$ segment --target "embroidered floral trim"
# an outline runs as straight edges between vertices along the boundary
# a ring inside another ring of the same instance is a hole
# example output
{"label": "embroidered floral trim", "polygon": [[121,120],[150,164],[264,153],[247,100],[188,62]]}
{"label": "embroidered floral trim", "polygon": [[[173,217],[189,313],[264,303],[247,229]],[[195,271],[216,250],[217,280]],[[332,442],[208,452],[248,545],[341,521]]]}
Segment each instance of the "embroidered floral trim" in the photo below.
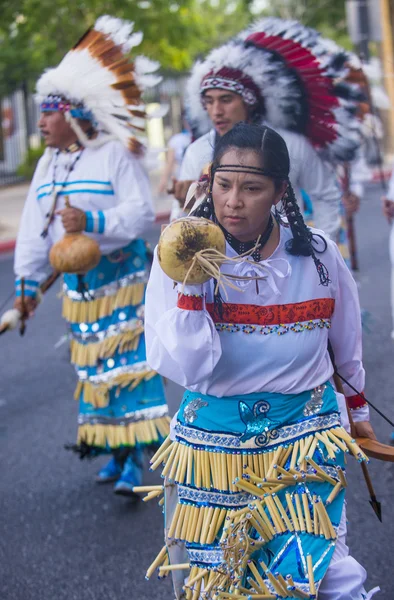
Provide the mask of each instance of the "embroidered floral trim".
{"label": "embroidered floral trim", "polygon": [[238,508],[247,505],[250,500],[250,494],[246,493],[228,493],[203,490],[199,490],[180,485],[177,486],[179,500],[187,501],[199,504],[208,505],[214,505]]}
{"label": "embroidered floral trim", "polygon": [[177,307],[186,310],[202,311],[203,307],[203,303],[204,297],[200,295],[190,295],[179,293],[178,298]]}
{"label": "embroidered floral trim", "polygon": [[[328,321],[334,312],[335,300],[331,298],[322,298],[298,303],[279,305],[262,306],[247,304],[242,304],[222,303],[223,313],[219,315],[215,306],[213,303],[207,303],[206,307],[208,311],[215,323],[221,325],[228,324],[232,326],[241,325],[258,325],[262,327],[277,326],[283,327],[290,324],[295,324],[299,326],[301,322]],[[199,296],[179,294],[177,307],[188,310],[203,310],[203,296]]]}
{"label": "embroidered floral trim", "polygon": [[[249,451],[262,451],[261,445],[257,444],[255,439],[250,439],[245,442],[241,441],[241,434],[234,435],[217,432],[213,433],[177,422],[175,428],[177,441],[201,449],[204,447],[208,451],[216,451],[225,450],[231,453],[241,450]],[[332,428],[340,425],[339,413],[333,412],[328,414],[309,417],[299,422],[281,427],[276,430],[278,434],[275,439],[269,440],[265,447],[266,451],[272,450],[272,448],[284,443],[294,441],[299,438],[314,432]]]}
{"label": "embroidered floral trim", "polygon": [[360,394],[358,394],[351,396],[347,396],[346,399],[348,405],[350,409],[355,410],[363,407],[368,404],[365,400],[363,393]]}
{"label": "embroidered floral trim", "polygon": [[242,325],[232,324],[216,323],[215,327],[218,332],[227,331],[231,333],[242,331],[243,333],[250,334],[256,332],[265,335],[274,334],[283,335],[291,331],[296,333],[313,330],[317,328],[325,328],[329,329],[331,326],[331,319],[321,319],[318,321],[308,321],[303,323],[297,322],[290,326],[282,323],[278,325],[270,326],[263,326],[263,327],[252,325]]}
{"label": "embroidered floral trim", "polygon": [[190,561],[190,563],[198,563],[200,566],[201,562],[205,567],[205,562],[208,566],[212,567],[213,564],[221,564],[223,561],[223,553],[220,549],[216,550],[208,549],[194,549],[188,548],[188,544],[186,544],[187,549]]}
{"label": "embroidered floral trim", "polygon": [[250,324],[263,326],[283,324],[289,324],[315,320],[330,319],[334,311],[335,304],[335,300],[330,298],[322,298],[299,303],[279,305],[263,306],[244,304],[239,304],[223,303],[223,316],[219,315],[213,303],[207,303],[206,308],[216,323],[241,324]]}

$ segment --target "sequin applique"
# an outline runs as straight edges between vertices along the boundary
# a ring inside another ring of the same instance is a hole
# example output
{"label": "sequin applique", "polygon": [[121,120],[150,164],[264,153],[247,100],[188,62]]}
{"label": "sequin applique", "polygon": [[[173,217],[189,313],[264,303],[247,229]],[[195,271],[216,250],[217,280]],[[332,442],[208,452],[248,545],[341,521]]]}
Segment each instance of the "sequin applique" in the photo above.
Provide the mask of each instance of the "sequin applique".
{"label": "sequin applique", "polygon": [[189,403],[184,410],[184,418],[187,423],[192,424],[198,418],[197,411],[202,408],[208,406],[207,402],[200,399],[201,398],[196,398]]}
{"label": "sequin applique", "polygon": [[305,417],[312,416],[318,414],[321,410],[323,406],[323,396],[326,388],[326,384],[322,386],[319,386],[312,391],[310,400],[307,401],[304,408],[303,413]]}
{"label": "sequin applique", "polygon": [[240,439],[243,442],[254,437],[257,446],[265,446],[269,441],[278,437],[279,433],[276,427],[280,424],[266,417],[271,405],[268,402],[264,401],[257,402],[253,407],[252,411],[247,404],[241,401],[239,404],[239,411],[242,420],[246,426],[246,428]]}

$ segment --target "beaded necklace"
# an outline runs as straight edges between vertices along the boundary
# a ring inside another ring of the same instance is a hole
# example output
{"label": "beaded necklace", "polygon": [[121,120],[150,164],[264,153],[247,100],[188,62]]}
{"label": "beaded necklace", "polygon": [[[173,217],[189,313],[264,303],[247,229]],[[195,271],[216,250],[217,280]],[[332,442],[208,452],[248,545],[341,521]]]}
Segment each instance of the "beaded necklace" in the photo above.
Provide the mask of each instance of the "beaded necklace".
{"label": "beaded necklace", "polygon": [[53,170],[52,185],[51,194],[52,198],[52,202],[50,210],[46,215],[46,220],[44,228],[41,234],[41,238],[46,238],[48,234],[50,224],[53,222],[57,204],[57,199],[59,195],[63,190],[67,184],[70,175],[74,169],[77,163],[80,159],[84,149],[82,145],[74,143],[64,151],[68,153],[78,153],[73,161],[68,168],[66,174],[59,190],[56,192],[56,173],[59,155],[61,151],[58,148],[56,151]]}
{"label": "beaded necklace", "polygon": [[[219,225],[223,232],[225,236],[226,240],[233,249],[240,255],[250,251],[255,247],[259,237],[251,241],[243,242],[240,241],[236,238],[221,225],[217,220],[215,215],[215,222]],[[258,262],[262,259],[260,255],[261,251],[268,241],[270,237],[273,230],[274,225],[274,221],[272,215],[270,214],[269,220],[265,230],[261,236],[260,235],[259,245],[256,249],[251,255],[254,261]]]}

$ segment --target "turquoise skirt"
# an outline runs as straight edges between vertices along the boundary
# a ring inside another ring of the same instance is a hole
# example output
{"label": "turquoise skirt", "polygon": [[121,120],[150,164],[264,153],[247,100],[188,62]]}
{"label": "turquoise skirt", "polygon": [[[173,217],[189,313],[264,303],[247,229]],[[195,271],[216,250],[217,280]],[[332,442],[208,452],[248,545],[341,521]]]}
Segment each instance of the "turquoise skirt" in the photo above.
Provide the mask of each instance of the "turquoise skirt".
{"label": "turquoise skirt", "polygon": [[107,453],[119,448],[141,446],[160,443],[169,432],[169,420],[162,378],[147,365],[144,335],[144,305],[145,289],[149,271],[149,263],[145,243],[141,240],[135,240],[123,249],[102,257],[99,265],[82,277],[75,275],[64,275],[64,290],[63,315],[68,322],[71,335],[71,359],[79,378],[74,398],[79,402],[78,439],[75,448],[86,454]]}
{"label": "turquoise skirt", "polygon": [[269,598],[315,598],[335,548],[338,528],[342,513],[346,486],[345,455],[350,454],[360,461],[367,458],[341,426],[334,387],[328,382],[318,388],[295,395],[260,393],[222,398],[186,391],[179,410],[175,427],[175,439],[167,439],[153,459],[152,468],[164,463],[162,474],[165,480],[166,545],[152,566],[158,567],[160,576],[172,572],[177,598],[198,599],[203,590],[207,598],[247,598],[251,594]]}

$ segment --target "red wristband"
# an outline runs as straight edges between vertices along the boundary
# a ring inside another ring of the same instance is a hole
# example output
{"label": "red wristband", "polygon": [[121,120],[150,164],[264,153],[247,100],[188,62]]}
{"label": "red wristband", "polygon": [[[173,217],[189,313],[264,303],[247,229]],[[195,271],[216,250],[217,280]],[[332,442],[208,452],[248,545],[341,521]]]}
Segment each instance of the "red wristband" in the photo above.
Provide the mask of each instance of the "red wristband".
{"label": "red wristband", "polygon": [[367,403],[362,392],[361,394],[351,395],[353,396],[347,396],[346,399],[348,406],[351,410],[353,410],[361,408],[367,404]]}
{"label": "red wristband", "polygon": [[186,295],[179,293],[178,298],[177,307],[186,310],[197,311],[201,311],[203,308],[203,296]]}

